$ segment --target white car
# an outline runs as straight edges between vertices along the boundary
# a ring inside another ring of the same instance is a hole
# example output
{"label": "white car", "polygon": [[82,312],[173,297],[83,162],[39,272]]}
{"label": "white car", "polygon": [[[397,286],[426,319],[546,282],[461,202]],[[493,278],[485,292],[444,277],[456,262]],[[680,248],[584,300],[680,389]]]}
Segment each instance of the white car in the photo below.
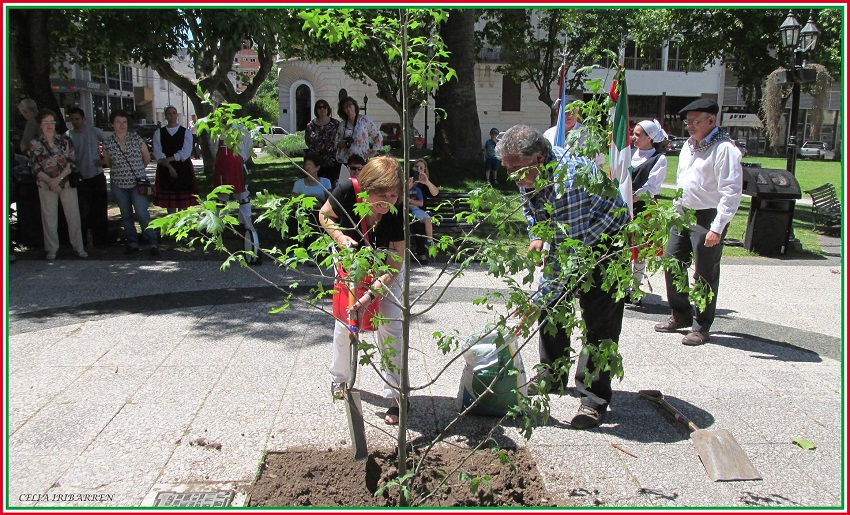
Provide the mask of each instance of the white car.
{"label": "white car", "polygon": [[269,126],[269,132],[264,132],[260,127],[260,146],[261,148],[269,144],[273,145],[277,143],[285,136],[289,134],[286,130],[281,127],[277,126]]}
{"label": "white car", "polygon": [[806,141],[798,150],[799,156],[804,159],[833,160],[835,155],[833,150],[830,149],[829,144],[822,141]]}

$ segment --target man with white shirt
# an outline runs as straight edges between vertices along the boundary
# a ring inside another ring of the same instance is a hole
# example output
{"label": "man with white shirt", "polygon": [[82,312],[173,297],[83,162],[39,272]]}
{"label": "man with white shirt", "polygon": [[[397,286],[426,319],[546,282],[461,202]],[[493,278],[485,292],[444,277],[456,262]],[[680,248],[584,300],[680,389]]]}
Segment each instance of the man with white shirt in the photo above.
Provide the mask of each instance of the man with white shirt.
{"label": "man with white shirt", "polygon": [[681,272],[688,282],[688,267],[694,262],[698,279],[708,284],[713,295],[703,311],[693,309],[686,292],[680,292],[676,287],[673,273],[668,269],[665,274],[667,294],[672,313],[667,321],[654,325],[657,332],[675,332],[680,329],[690,328],[690,332],[681,340],[684,345],[700,345],[709,341],[710,329],[715,316],[724,237],[729,223],[739,207],[742,191],[742,177],[741,154],[727,133],[715,124],[719,106],[711,99],[697,99],[678,112],[686,122],[690,137],[680,152],[677,174],[677,187],[683,190],[682,198],[676,201],[676,207],[683,212],[689,210],[696,215],[696,223],[679,231],[672,228],[664,257],[674,257],[679,263]]}

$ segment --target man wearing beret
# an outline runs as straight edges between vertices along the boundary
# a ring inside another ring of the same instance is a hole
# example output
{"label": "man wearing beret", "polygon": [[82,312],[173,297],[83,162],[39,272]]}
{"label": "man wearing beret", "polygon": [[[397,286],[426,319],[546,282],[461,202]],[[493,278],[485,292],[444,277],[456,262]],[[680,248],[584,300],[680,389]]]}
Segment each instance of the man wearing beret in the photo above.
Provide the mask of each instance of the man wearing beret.
{"label": "man wearing beret", "polygon": [[678,112],[686,124],[690,137],[680,154],[677,172],[677,187],[683,190],[683,196],[674,203],[681,212],[689,210],[696,215],[696,223],[679,231],[675,227],[671,231],[664,257],[673,257],[679,264],[681,272],[688,282],[687,268],[694,260],[697,278],[709,286],[713,294],[704,311],[692,308],[686,292],[678,292],[670,269],[665,274],[667,295],[672,314],[666,321],[655,325],[657,332],[673,332],[690,327],[690,332],[681,340],[684,345],[700,345],[709,341],[710,329],[715,317],[723,242],[728,225],[739,207],[742,190],[742,178],[741,153],[726,132],[715,124],[719,106],[711,99],[697,99]]}

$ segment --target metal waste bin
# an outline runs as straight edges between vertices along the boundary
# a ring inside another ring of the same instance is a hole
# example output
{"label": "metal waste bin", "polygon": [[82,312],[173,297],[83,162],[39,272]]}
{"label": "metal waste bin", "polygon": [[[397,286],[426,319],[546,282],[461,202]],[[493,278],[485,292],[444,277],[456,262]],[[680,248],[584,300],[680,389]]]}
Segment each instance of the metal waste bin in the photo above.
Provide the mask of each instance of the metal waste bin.
{"label": "metal waste bin", "polygon": [[752,197],[744,243],[744,247],[749,251],[768,256],[786,253],[792,227],[795,201],[801,198],[801,189],[794,175],[784,169],[744,168],[743,193]]}

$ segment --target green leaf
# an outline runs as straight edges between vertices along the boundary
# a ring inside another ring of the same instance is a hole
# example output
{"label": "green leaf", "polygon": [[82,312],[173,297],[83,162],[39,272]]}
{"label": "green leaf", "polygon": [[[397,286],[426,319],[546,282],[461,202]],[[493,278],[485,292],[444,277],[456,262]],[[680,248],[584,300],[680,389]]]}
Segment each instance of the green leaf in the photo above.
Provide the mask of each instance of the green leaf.
{"label": "green leaf", "polygon": [[814,450],[818,447],[810,441],[806,439],[802,438],[792,438],[792,442],[801,448],[805,450]]}

